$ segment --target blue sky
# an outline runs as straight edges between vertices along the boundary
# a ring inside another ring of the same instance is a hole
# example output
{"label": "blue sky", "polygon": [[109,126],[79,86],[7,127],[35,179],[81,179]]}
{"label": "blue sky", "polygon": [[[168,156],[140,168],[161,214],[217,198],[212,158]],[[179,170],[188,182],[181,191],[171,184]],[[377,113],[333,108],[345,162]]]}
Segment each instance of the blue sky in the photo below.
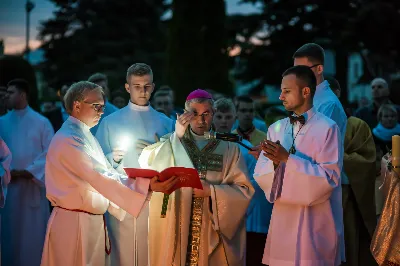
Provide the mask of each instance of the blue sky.
{"label": "blue sky", "polygon": [[[5,53],[8,54],[19,52],[23,50],[25,46],[25,25],[26,21],[25,14],[25,7],[26,0],[0,0],[0,39],[3,39],[5,43]],[[34,49],[40,45],[40,43],[37,39],[38,29],[40,21],[48,19],[52,16],[52,11],[55,9],[53,4],[47,0],[31,0],[35,3],[35,7],[31,13],[31,20],[30,47]],[[246,14],[260,11],[257,7],[251,4],[239,4],[240,0],[226,0],[227,10],[228,14]]]}

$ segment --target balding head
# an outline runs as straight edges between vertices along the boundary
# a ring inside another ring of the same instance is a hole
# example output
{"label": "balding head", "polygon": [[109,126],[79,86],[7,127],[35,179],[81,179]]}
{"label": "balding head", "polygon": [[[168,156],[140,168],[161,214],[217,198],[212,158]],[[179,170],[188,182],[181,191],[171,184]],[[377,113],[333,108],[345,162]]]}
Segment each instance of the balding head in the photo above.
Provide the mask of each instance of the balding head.
{"label": "balding head", "polygon": [[374,99],[378,99],[387,98],[389,97],[390,93],[389,87],[387,81],[382,78],[375,78],[371,83],[372,95]]}

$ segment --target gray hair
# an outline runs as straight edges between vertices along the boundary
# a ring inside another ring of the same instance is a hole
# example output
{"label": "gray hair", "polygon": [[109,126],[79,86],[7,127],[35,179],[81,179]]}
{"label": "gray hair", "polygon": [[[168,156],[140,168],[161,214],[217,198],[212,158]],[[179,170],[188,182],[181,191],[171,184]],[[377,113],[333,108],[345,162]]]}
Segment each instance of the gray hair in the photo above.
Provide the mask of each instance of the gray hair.
{"label": "gray hair", "polygon": [[126,78],[127,82],[129,82],[129,79],[131,75],[137,76],[141,76],[150,75],[153,80],[153,74],[152,70],[150,66],[144,63],[135,63],[129,67],[127,71]]}
{"label": "gray hair", "polygon": [[234,104],[232,100],[228,98],[221,98],[214,102],[214,108],[217,113],[219,111],[224,113],[227,112],[231,112],[236,113],[236,109]]}
{"label": "gray hair", "polygon": [[96,84],[88,81],[81,81],[71,85],[64,97],[64,102],[67,113],[71,115],[73,110],[73,105],[75,101],[83,101],[87,93],[94,90],[99,90],[102,94],[104,99],[105,95],[104,92],[102,88]]}
{"label": "gray hair", "polygon": [[209,103],[212,108],[214,107],[214,101],[212,99],[202,98],[195,98],[185,102],[185,109],[188,110],[189,110],[191,102],[192,103],[207,103],[205,102]]}

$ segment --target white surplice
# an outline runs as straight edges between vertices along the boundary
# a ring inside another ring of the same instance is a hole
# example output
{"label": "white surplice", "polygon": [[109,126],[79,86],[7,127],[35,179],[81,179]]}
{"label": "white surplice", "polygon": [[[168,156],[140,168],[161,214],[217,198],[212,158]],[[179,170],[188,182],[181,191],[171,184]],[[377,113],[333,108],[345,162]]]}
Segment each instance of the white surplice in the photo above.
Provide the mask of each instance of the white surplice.
{"label": "white surplice", "polygon": [[44,182],[45,174],[45,161],[47,150],[54,133],[53,127],[48,119],[33,110],[29,106],[21,110],[13,110],[0,118],[0,135],[11,151],[13,158],[11,165],[11,170],[27,170],[33,175],[34,179],[21,179],[11,180],[8,187],[7,200],[3,211],[2,220],[2,259],[3,265],[22,265],[36,266],[40,265],[42,250],[45,237],[46,227],[49,216],[49,202],[47,202]]}
{"label": "white surplice", "polygon": [[[299,132],[300,124],[296,122],[293,129],[294,136],[298,133],[294,146],[297,152],[289,156],[287,163],[283,163],[275,170],[272,162],[261,153],[256,166],[254,176],[256,181],[264,191],[266,197],[270,202],[274,202],[274,206],[262,263],[272,266],[338,266],[344,259],[344,244],[343,221],[340,174],[342,168],[343,152],[339,130],[335,122],[312,108],[304,114],[306,122]],[[293,139],[292,134],[292,127],[288,117],[271,125],[268,131],[268,138],[274,142],[278,140],[287,151],[291,147]]]}
{"label": "white surplice", "polygon": [[[245,265],[246,234],[245,225],[245,214],[254,191],[247,176],[247,171],[244,161],[237,144],[221,141],[215,149],[212,154],[217,155],[222,155],[222,172],[207,170],[205,178],[211,185],[211,196],[203,199],[199,251],[198,266],[231,265]],[[170,194],[166,218],[160,218],[163,197],[163,193],[153,193],[150,203],[149,228],[149,254],[151,266],[184,266],[187,259],[189,235],[189,228],[191,223],[192,199],[193,190],[189,188],[182,188]],[[194,165],[180,139],[173,133],[155,144],[144,149],[139,159],[140,165],[144,168],[149,168],[160,171],[168,167],[181,166],[194,169]],[[198,136],[191,132],[197,149],[202,149],[209,141],[202,136]]]}
{"label": "white surplice", "polygon": [[[104,118],[98,129],[96,136],[109,162],[115,167],[117,171],[124,174],[123,167],[140,168],[138,161],[138,156],[135,147],[137,140],[143,140],[151,143],[155,143],[155,134],[157,134],[158,138],[173,131],[174,122],[165,115],[153,109],[150,105],[146,106],[139,106],[130,102],[127,106]],[[148,266],[148,245],[147,241],[148,237],[148,203],[143,208],[138,218],[127,215],[122,222],[112,216],[107,215],[108,226],[110,237],[114,250],[111,255],[111,265],[128,266]],[[113,161],[112,151],[116,149],[124,149],[126,153],[121,163],[117,164]]]}
{"label": "white surplice", "polygon": [[[118,219],[124,219],[125,211],[134,216],[139,214],[147,198],[149,185],[149,179],[127,180],[126,176],[122,176],[112,168],[105,157],[99,144],[90,131],[89,127],[74,117],[70,116],[53,138],[48,153],[46,167],[46,181],[47,197],[55,208],[49,220],[48,225],[41,266],[84,266],[88,265],[99,266],[105,266],[108,258],[105,251],[105,242],[109,239],[104,236],[105,227],[103,220],[103,215],[107,210]],[[69,210],[79,210],[85,212],[78,212]]]}
{"label": "white surplice", "polygon": [[[7,191],[7,187],[10,181],[11,176],[10,173],[10,166],[12,157],[10,152],[7,146],[0,136],[0,208],[4,207]],[[0,243],[0,259],[1,257],[1,241]],[[1,238],[1,223],[0,225],[0,240]],[[1,219],[1,210],[0,212],[0,221]],[[1,258],[0,260],[0,266],[1,266]]]}

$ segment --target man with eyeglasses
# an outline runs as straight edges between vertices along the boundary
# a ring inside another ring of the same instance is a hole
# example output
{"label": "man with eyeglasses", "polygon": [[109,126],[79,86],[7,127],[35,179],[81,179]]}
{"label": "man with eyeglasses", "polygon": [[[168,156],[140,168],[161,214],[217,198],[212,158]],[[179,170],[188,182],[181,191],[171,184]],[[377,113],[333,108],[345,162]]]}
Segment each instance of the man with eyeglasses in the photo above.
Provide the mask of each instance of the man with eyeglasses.
{"label": "man with eyeglasses", "polygon": [[137,218],[149,196],[149,191],[157,191],[164,192],[177,181],[173,178],[160,185],[155,178],[150,180],[141,178],[129,179],[115,171],[108,162],[99,144],[89,129],[97,124],[104,111],[104,94],[101,87],[91,82],[82,81],[71,85],[65,97],[65,107],[70,116],[54,137],[49,148],[46,164],[46,181],[47,197],[54,207],[52,214],[49,220],[41,266],[77,266],[92,265],[105,266],[109,259],[110,254],[116,251],[108,236],[104,214],[107,211],[119,220],[123,220],[127,213]]}
{"label": "man with eyeglasses", "polygon": [[[384,104],[393,104],[390,99],[390,90],[387,81],[382,78],[376,78],[372,80],[371,85],[373,103],[365,107],[361,107],[356,111],[354,116],[359,118],[365,121],[369,126],[371,130],[378,125],[378,118],[377,116],[379,108]],[[400,112],[400,106],[394,105],[399,114]],[[400,121],[400,115],[399,117],[399,123]]]}
{"label": "man with eyeglasses", "polygon": [[160,217],[160,211],[163,201],[163,194],[153,194],[150,204],[149,229],[149,254],[151,266],[174,265],[245,265],[246,237],[245,217],[247,208],[254,193],[254,189],[247,176],[247,168],[237,144],[229,142],[206,138],[204,134],[210,131],[215,111],[213,107],[214,103],[211,94],[203,90],[198,89],[189,94],[185,103],[185,112],[177,118],[174,132],[163,137],[161,141],[144,149],[139,159],[140,165],[144,168],[154,169],[160,171],[168,167],[177,166],[191,168],[195,168],[199,174],[204,189],[183,188],[171,193],[169,200],[170,204],[167,210],[165,219]]}
{"label": "man with eyeglasses", "polygon": [[3,265],[40,265],[42,250],[45,237],[46,226],[50,213],[48,202],[46,198],[45,181],[45,164],[47,151],[54,133],[52,126],[48,119],[30,108],[28,102],[30,85],[24,79],[13,79],[7,85],[7,94],[5,99],[10,112],[0,118],[0,135],[12,153],[13,159],[11,165],[11,181],[8,187],[7,201],[2,212],[2,233],[1,237],[2,247],[2,259]]}
{"label": "man with eyeglasses", "polygon": [[[144,147],[158,141],[158,138],[173,131],[173,121],[165,115],[153,109],[149,102],[149,100],[154,89],[153,74],[151,67],[143,63],[135,63],[127,69],[125,89],[130,95],[130,100],[127,106],[108,116],[101,123],[97,132],[96,136],[110,164],[120,173],[124,173],[124,167],[136,168],[140,168],[138,161],[138,156]],[[137,218],[127,215],[123,221],[120,221],[111,216],[107,216],[111,242],[115,251],[111,254],[111,265],[128,266],[145,266],[150,265],[148,262],[148,247],[147,243],[148,235],[148,219],[149,213],[148,202],[146,202],[140,214]]]}

